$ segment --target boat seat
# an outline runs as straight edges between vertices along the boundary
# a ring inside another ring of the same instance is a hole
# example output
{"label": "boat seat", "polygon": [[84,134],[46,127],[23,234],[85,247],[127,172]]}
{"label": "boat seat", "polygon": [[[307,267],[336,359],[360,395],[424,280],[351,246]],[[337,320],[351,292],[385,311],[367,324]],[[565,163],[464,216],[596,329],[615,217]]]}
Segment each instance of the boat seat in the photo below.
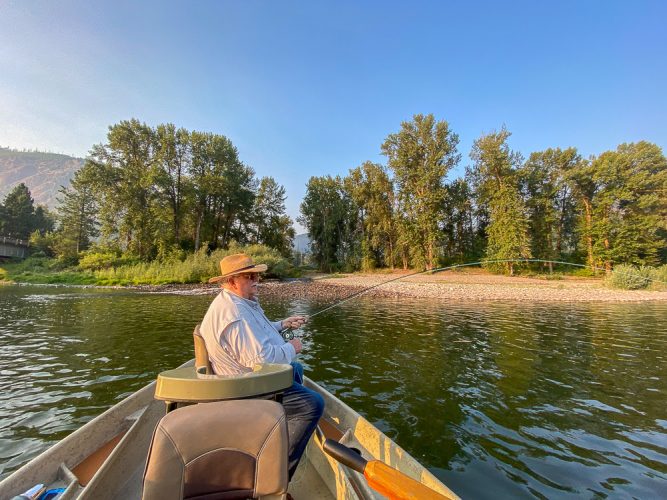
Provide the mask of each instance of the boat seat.
{"label": "boat seat", "polygon": [[155,429],[143,478],[143,500],[205,499],[209,500],[220,499],[230,500],[251,498],[272,499],[285,499],[288,485],[288,437],[284,409],[279,403],[266,400],[239,400],[200,404],[177,409],[164,416]]}
{"label": "boat seat", "polygon": [[226,400],[271,397],[280,402],[284,391],[292,385],[294,378],[292,365],[286,364],[273,364],[269,363],[255,366],[253,371],[236,376],[213,375],[204,341],[199,332],[198,324],[193,333],[194,340],[195,360],[194,366],[188,366],[161,372],[157,378],[155,398],[167,402],[167,412],[175,409],[178,405]]}
{"label": "boat seat", "polygon": [[200,324],[197,324],[193,332],[194,349],[195,357],[195,367],[198,373],[207,374],[213,374],[212,368],[205,343],[200,331]]}

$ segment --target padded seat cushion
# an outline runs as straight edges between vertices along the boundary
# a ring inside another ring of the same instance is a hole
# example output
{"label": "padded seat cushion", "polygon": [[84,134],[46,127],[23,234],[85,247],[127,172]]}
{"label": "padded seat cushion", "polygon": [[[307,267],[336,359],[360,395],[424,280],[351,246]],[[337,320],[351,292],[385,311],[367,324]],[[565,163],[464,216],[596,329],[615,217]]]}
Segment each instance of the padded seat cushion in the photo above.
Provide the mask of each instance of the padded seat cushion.
{"label": "padded seat cushion", "polygon": [[144,476],[144,499],[166,499],[177,498],[211,500],[255,497],[286,492],[288,483],[287,470],[288,442],[284,410],[280,404],[266,400],[236,400],[198,404],[174,410],[161,419],[155,431]]}

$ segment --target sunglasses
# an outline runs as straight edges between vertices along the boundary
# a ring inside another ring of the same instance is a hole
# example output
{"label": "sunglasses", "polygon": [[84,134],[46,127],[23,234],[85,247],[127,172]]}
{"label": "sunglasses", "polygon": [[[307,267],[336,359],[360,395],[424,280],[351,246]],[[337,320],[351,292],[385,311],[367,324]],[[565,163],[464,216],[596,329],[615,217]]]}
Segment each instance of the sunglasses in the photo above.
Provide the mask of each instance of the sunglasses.
{"label": "sunglasses", "polygon": [[241,276],[245,277],[250,280],[253,281],[258,281],[260,277],[260,274],[258,273],[252,272],[254,273],[244,273],[239,276]]}

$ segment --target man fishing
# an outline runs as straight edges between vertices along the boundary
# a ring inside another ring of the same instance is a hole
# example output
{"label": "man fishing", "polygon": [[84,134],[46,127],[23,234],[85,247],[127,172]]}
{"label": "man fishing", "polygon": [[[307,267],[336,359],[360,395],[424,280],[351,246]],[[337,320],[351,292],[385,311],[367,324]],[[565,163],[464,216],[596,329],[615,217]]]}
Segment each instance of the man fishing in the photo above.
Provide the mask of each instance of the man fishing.
{"label": "man fishing", "polygon": [[263,264],[254,264],[252,258],[244,254],[234,254],[220,260],[221,275],[210,279],[208,283],[221,283],[222,290],[212,302],[201,323],[200,332],[205,342],[213,372],[220,375],[238,375],[252,371],[255,365],[265,363],[291,363],[294,368],[294,384],[284,392],[282,404],[286,414],[289,442],[289,478],[292,478],[309,439],[315,429],[324,409],[324,401],[320,395],[302,385],[303,368],[294,360],[303,347],[299,339],[294,338],[286,343],[279,332],[289,328],[300,328],[307,320],[302,316],[294,316],[275,322],[269,321],[257,300],[259,275],[268,268]]}

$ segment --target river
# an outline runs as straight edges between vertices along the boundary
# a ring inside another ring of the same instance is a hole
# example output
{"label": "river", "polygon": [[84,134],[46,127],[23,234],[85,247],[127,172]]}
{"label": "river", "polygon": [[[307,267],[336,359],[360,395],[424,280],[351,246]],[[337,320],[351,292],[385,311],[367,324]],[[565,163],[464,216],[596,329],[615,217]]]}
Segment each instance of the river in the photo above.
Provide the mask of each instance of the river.
{"label": "river", "polygon": [[[309,375],[370,420],[464,498],[522,497],[526,498],[615,497],[657,498],[667,493],[667,303],[534,304],[523,302],[455,302],[360,297],[314,318],[301,333],[305,348],[301,359]],[[27,286],[1,286],[0,297],[0,477],[4,477],[50,445],[156,377],[157,373],[192,358],[192,328],[205,312],[213,296],[164,295],[121,290]],[[295,313],[313,313],[330,304],[305,301],[263,301],[268,316],[275,319]]]}

